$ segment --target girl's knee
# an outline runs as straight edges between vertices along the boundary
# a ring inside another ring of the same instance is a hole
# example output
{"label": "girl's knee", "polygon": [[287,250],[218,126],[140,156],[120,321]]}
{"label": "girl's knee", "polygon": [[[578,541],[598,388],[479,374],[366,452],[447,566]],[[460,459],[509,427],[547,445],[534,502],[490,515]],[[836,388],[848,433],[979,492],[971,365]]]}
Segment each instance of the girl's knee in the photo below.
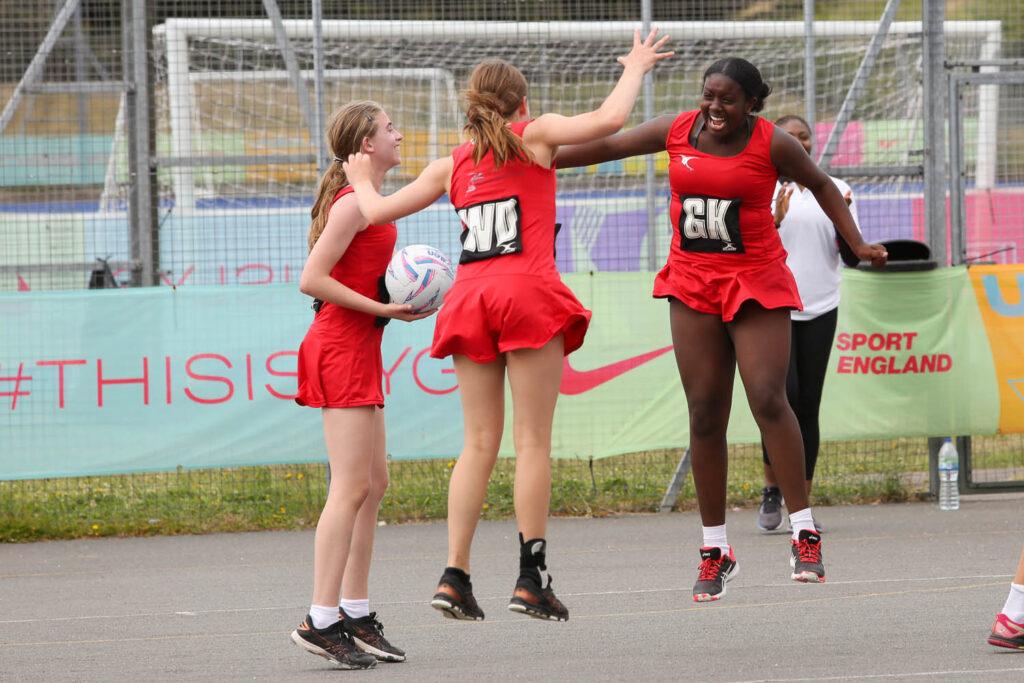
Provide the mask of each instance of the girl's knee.
{"label": "girl's knee", "polygon": [[724,407],[715,402],[694,401],[689,404],[689,417],[691,436],[696,438],[708,439],[706,438],[724,437],[728,424],[728,407]]}
{"label": "girl's knee", "polygon": [[381,477],[374,477],[370,483],[366,499],[374,501],[377,505],[381,502],[385,495],[389,486],[389,477],[385,475]]}
{"label": "girl's knee", "polygon": [[748,391],[748,402],[752,413],[756,421],[760,424],[776,422],[784,418],[791,409],[785,394],[774,387],[757,388]]}
{"label": "girl's knee", "polygon": [[371,482],[368,477],[355,480],[350,479],[343,482],[332,478],[330,489],[328,495],[328,503],[333,503],[351,509],[357,509],[362,506],[370,494],[371,488]]}

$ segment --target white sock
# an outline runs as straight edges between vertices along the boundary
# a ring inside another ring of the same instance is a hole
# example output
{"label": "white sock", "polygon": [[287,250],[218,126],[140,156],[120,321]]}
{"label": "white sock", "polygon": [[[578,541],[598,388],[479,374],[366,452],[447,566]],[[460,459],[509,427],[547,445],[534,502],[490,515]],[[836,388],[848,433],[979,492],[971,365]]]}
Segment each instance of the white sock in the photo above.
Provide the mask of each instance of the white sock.
{"label": "white sock", "polygon": [[709,527],[703,525],[703,547],[720,547],[725,555],[730,551],[730,547],[727,541],[726,524]]}
{"label": "white sock", "polygon": [[789,518],[792,529],[792,540],[799,540],[799,533],[803,530],[808,530],[812,532],[816,532],[813,519],[811,507],[790,514]]}
{"label": "white sock", "polygon": [[309,611],[309,614],[313,622],[312,626],[317,629],[322,629],[339,621],[339,615],[337,607],[312,604]]}
{"label": "white sock", "polygon": [[351,618],[356,619],[368,616],[370,612],[368,599],[343,599],[340,602],[339,607]]}
{"label": "white sock", "polygon": [[1001,612],[1013,621],[1017,623],[1024,623],[1024,585],[1020,584],[1011,583],[1011,586],[1008,597],[1004,606]]}

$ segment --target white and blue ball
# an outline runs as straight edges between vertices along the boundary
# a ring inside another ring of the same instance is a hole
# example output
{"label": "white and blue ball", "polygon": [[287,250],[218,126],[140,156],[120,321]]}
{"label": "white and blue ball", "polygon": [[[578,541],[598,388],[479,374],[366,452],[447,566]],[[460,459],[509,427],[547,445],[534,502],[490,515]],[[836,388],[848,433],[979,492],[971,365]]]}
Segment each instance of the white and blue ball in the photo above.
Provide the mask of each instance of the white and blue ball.
{"label": "white and blue ball", "polygon": [[450,261],[444,253],[437,249],[428,245],[409,245],[396,252],[390,262],[385,275],[385,283],[392,302],[400,304],[411,304],[414,313],[439,307],[445,294],[454,282],[454,270]]}

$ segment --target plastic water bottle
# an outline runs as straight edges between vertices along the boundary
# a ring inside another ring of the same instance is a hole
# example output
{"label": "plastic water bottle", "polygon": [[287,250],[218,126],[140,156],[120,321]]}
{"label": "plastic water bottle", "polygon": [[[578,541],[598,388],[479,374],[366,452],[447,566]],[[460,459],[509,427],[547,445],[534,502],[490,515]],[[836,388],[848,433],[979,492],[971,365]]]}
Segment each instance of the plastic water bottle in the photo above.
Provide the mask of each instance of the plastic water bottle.
{"label": "plastic water bottle", "polygon": [[954,443],[951,438],[947,437],[940,448],[938,454],[939,494],[939,509],[945,511],[958,510],[960,505],[958,484],[959,464],[959,457]]}

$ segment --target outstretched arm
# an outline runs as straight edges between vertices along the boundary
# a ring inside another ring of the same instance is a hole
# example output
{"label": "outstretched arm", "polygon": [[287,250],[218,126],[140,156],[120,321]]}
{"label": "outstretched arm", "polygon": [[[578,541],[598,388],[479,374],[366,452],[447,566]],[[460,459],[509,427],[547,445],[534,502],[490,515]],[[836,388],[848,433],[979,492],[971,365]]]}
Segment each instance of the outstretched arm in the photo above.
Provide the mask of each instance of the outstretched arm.
{"label": "outstretched arm", "polygon": [[675,117],[671,115],[665,115],[643,123],[629,130],[582,144],[563,146],[558,149],[554,165],[558,168],[570,168],[591,165],[634,156],[655,153],[665,150],[667,136]]}
{"label": "outstretched arm", "polygon": [[563,145],[584,143],[616,132],[626,123],[641,88],[644,75],[654,67],[657,62],[673,56],[674,52],[658,52],[668,39],[668,35],[657,39],[657,29],[652,29],[646,39],[641,43],[639,31],[634,32],[633,47],[629,54],[618,58],[624,69],[615,87],[598,109],[574,116],[567,116],[551,113],[540,116],[524,132],[524,142],[528,145],[539,144],[554,148]]}
{"label": "outstretched arm", "polygon": [[360,153],[350,155],[342,165],[350,184],[354,187],[360,213],[372,224],[377,224],[390,222],[417,212],[429,206],[447,191],[453,166],[451,156],[432,161],[414,181],[390,195],[381,196],[372,183],[372,162],[367,155]]}
{"label": "outstretched arm", "polygon": [[860,260],[869,261],[876,266],[884,265],[887,259],[887,252],[881,245],[865,243],[860,233],[846,203],[835,184],[814,162],[797,140],[780,129],[775,128],[771,143],[771,157],[780,175],[792,179],[811,190],[822,209],[833,223],[838,233]]}

